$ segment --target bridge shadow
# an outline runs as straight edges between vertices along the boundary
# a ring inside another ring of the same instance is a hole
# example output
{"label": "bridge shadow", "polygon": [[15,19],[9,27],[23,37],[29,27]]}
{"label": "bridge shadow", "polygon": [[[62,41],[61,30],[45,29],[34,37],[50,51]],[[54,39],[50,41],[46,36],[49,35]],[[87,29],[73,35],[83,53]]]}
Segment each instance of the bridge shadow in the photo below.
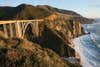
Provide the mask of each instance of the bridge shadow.
{"label": "bridge shadow", "polygon": [[29,24],[26,29],[25,32],[24,36],[25,34],[24,38],[32,42],[39,43],[40,41],[40,37],[35,35],[32,25],[33,24]]}

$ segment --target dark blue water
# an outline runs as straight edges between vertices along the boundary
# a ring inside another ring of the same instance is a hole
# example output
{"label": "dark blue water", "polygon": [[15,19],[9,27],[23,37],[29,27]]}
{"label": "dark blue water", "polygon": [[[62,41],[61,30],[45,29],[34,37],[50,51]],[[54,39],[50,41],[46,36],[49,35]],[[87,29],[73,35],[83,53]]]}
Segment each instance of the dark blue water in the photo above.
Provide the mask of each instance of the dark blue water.
{"label": "dark blue water", "polygon": [[87,24],[83,25],[84,29],[86,32],[90,32],[90,34],[84,35],[75,39],[74,38],[75,49],[79,54],[81,59],[81,63],[83,67],[100,67],[100,22],[92,24]]}

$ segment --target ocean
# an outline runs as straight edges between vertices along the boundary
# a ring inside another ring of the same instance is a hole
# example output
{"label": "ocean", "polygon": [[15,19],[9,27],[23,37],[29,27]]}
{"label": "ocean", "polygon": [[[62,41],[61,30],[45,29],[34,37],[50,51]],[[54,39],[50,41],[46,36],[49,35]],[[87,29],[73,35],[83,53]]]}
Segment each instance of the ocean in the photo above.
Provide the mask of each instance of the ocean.
{"label": "ocean", "polygon": [[79,53],[81,61],[82,66],[85,67],[100,67],[100,21],[95,22],[97,23],[89,24],[83,24],[84,31],[87,32],[85,33],[89,32],[89,34],[84,35],[74,39],[73,41],[75,45],[74,47],[77,53],[78,52]]}

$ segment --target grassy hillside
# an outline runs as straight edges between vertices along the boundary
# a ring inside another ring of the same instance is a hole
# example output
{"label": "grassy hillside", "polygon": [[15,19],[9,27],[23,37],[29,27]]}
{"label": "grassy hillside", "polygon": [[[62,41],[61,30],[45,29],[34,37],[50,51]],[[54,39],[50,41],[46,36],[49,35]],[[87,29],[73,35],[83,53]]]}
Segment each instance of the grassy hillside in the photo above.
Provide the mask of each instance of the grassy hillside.
{"label": "grassy hillside", "polygon": [[16,38],[13,38],[7,39],[3,37],[0,37],[0,67],[82,67],[78,64],[73,64],[67,61],[65,61],[59,57],[56,53],[51,50],[47,48],[41,48],[38,44],[30,42],[29,41]]}
{"label": "grassy hillside", "polygon": [[46,5],[42,5],[34,6],[25,4],[21,4],[21,5],[15,7],[11,7],[3,6],[5,7],[0,7],[0,20],[8,20],[15,19],[13,20],[20,19],[31,19],[44,18],[55,13],[57,14],[60,13],[58,14],[63,14],[69,16],[70,18],[70,15],[75,18],[74,16],[78,16],[81,20],[82,21],[87,22],[85,21],[89,21],[89,19],[83,17],[79,14],[73,11],[61,9],[56,8]]}
{"label": "grassy hillside", "polygon": [[45,10],[41,8],[36,7],[31,5],[22,4],[16,7],[0,7],[0,20],[5,20],[18,19],[32,19],[39,18],[43,18],[50,15],[51,13],[50,12]]}

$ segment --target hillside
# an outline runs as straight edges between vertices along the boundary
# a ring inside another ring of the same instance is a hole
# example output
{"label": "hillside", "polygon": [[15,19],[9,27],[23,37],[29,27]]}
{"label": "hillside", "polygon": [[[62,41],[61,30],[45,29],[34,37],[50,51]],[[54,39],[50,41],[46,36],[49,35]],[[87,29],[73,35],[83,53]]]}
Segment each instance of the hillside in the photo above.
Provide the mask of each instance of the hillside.
{"label": "hillside", "polygon": [[61,57],[51,50],[52,49],[44,48],[40,47],[38,44],[30,42],[31,41],[24,40],[17,38],[13,38],[7,39],[1,36],[0,37],[0,67],[74,67],[72,66],[77,67],[82,67],[78,64],[73,64],[67,61],[65,61],[62,59],[61,58]]}
{"label": "hillside", "polygon": [[7,6],[3,7],[0,7],[0,20],[4,20],[19,19],[35,19],[44,18],[50,15],[55,13],[56,14],[63,15],[61,14],[66,15],[69,17],[74,18],[76,19],[77,17],[81,19],[78,19],[83,22],[81,23],[87,22],[88,23],[92,21],[92,20],[82,17],[81,15],[75,12],[67,10],[55,8],[47,5],[42,5],[34,6],[25,4],[21,4],[21,5],[14,7],[5,7]]}
{"label": "hillside", "polygon": [[80,16],[80,17],[82,16],[77,13],[73,11],[68,10],[60,9],[46,5],[37,5],[37,7],[42,8],[45,10],[52,12],[56,12],[64,14],[71,15]]}
{"label": "hillside", "polygon": [[30,5],[22,4],[16,7],[0,7],[0,18],[1,20],[5,20],[18,19],[32,19],[39,18],[43,18],[50,15],[50,12],[47,11],[42,9],[43,8],[38,8],[34,6]]}

